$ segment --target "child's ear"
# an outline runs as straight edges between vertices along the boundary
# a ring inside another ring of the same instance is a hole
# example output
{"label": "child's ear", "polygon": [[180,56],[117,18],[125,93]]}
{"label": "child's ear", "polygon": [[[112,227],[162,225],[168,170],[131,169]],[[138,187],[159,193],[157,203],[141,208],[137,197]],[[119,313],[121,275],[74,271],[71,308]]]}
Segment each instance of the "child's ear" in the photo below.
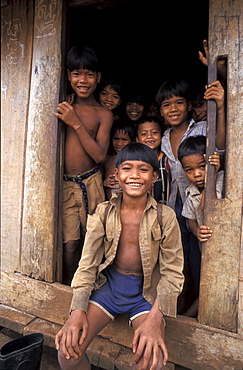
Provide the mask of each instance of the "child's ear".
{"label": "child's ear", "polygon": [[139,140],[137,136],[136,138],[136,142],[139,142]]}
{"label": "child's ear", "polygon": [[153,171],[153,176],[152,183],[155,183],[157,181],[158,177],[158,172],[157,171]]}
{"label": "child's ear", "polygon": [[116,167],[114,170],[115,180],[119,181],[118,180],[117,176],[118,174],[118,170]]}
{"label": "child's ear", "polygon": [[99,83],[101,79],[101,72],[98,72],[97,75],[97,83]]}

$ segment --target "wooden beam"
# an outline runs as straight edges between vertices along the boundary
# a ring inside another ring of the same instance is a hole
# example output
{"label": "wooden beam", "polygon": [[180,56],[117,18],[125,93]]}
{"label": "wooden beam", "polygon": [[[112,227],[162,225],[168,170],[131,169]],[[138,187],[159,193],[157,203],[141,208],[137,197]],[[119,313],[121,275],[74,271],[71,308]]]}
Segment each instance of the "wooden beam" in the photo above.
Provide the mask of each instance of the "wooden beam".
{"label": "wooden beam", "polygon": [[[166,343],[170,354],[169,361],[192,369],[205,370],[210,363],[210,369],[226,369],[243,370],[243,358],[242,354],[243,342],[243,336],[200,324],[196,320],[181,316],[175,319],[171,318],[166,318]],[[68,316],[72,293],[71,288],[57,283],[50,284],[16,274],[6,272],[2,272],[1,287],[1,292],[2,302],[6,305],[16,308],[26,313],[51,322],[55,324],[62,325]],[[114,343],[131,348],[132,342],[133,332],[131,327],[129,327],[126,315],[122,315],[112,322],[104,329],[100,332],[100,336]]]}
{"label": "wooden beam", "polygon": [[33,25],[33,1],[29,1],[27,5],[26,0],[13,0],[10,2],[4,2],[1,12],[1,83],[1,163],[1,267],[10,271],[20,271],[21,238],[23,198],[23,185],[25,162],[25,145],[27,130],[27,119],[29,99],[30,77],[32,53]]}
{"label": "wooden beam", "polygon": [[24,179],[24,193],[22,235],[21,268],[21,273],[42,280],[51,281],[55,280],[57,228],[57,196],[56,192],[58,153],[58,123],[54,113],[59,101],[62,60],[61,48],[62,20],[63,11],[62,6],[62,1],[56,1],[50,10],[50,0],[36,2],[34,21],[34,30],[30,95],[26,152],[26,159]]}

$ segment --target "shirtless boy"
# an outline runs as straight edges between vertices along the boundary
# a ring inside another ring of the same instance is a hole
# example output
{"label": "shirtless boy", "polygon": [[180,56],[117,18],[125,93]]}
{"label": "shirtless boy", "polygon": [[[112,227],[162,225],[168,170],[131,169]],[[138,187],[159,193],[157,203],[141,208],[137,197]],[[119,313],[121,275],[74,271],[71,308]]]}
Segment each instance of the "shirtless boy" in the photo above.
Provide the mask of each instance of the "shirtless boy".
{"label": "shirtless boy", "polygon": [[176,304],[177,298],[181,291],[184,279],[182,272],[183,264],[183,255],[179,228],[174,210],[162,204],[162,230],[158,221],[157,202],[147,193],[158,176],[158,160],[152,149],[141,143],[129,143],[117,155],[115,163],[115,175],[123,192],[114,194],[110,200],[98,205],[95,214],[88,216],[87,231],[81,259],[77,270],[72,281],[73,297],[71,305],[71,314],[62,329],[57,333],[55,342],[58,353],[61,369],[90,369],[90,365],[85,352],[88,346],[95,336],[112,320],[119,314],[127,313],[135,332],[132,345],[134,356],[133,369],[140,369],[161,370],[168,360],[168,355],[164,340],[164,315],[176,316]]}
{"label": "shirtless boy", "polygon": [[77,267],[81,252],[80,241],[85,233],[87,214],[92,214],[96,208],[97,204],[105,200],[100,170],[98,164],[104,160],[108,149],[110,132],[113,120],[112,113],[107,109],[101,106],[94,98],[94,92],[101,77],[99,61],[95,52],[92,48],[87,47],[82,49],[78,46],[74,46],[69,52],[67,58],[68,79],[74,92],[75,97],[73,102],[64,101],[58,105],[56,116],[66,124],[65,141],[64,177],[63,192],[63,236],[64,240],[63,267],[63,283],[69,284]]}

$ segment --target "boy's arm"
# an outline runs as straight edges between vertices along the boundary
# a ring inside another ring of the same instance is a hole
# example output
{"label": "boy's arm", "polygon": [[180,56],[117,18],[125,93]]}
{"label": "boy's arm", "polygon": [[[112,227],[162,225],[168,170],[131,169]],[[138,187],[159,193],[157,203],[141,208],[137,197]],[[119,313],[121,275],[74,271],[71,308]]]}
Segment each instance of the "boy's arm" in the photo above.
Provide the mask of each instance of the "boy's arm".
{"label": "boy's arm", "polygon": [[180,229],[175,212],[170,207],[163,205],[162,208],[162,223],[163,227],[160,245],[159,259],[160,273],[160,279],[157,286],[157,293],[159,308],[165,315],[176,317],[177,299],[182,290],[184,281],[184,276],[182,272],[184,263]]}
{"label": "boy's arm", "polygon": [[165,322],[162,313],[159,308],[158,298],[156,298],[153,306],[149,313],[145,319],[138,327],[135,331],[133,339],[133,344],[134,362],[137,363],[143,356],[143,368],[147,370],[150,360],[155,369],[156,368],[159,360],[159,352],[162,351],[163,355],[163,365],[165,366],[168,360],[168,354],[167,349],[164,342],[164,332]]}
{"label": "boy's arm", "polygon": [[[88,325],[86,314],[88,306],[89,298],[93,288],[97,273],[97,268],[101,263],[104,253],[103,241],[104,237],[104,226],[98,211],[93,215],[88,217],[87,230],[81,258],[79,264],[78,268],[75,273],[72,283],[73,293],[73,297],[70,309],[71,313],[67,321],[60,331],[56,334],[55,342],[56,348],[61,350],[67,359],[71,357],[77,358],[80,353],[78,345],[81,345],[87,335]],[[82,334],[79,340],[80,331],[82,330]]]}
{"label": "boy's arm", "polygon": [[198,226],[197,220],[191,219],[187,219],[188,223],[188,227],[191,232],[195,235],[200,242],[206,242],[211,235],[212,235],[212,231],[208,226],[204,225]]}
{"label": "boy's arm", "polygon": [[207,100],[215,100],[217,105],[217,130],[216,143],[216,147],[221,150],[225,149],[226,132],[225,113],[225,108],[224,89],[219,81],[215,81],[206,86],[206,89],[204,97]]}
{"label": "boy's arm", "polygon": [[55,113],[55,116],[63,121],[68,125],[73,128],[76,132],[82,145],[89,156],[97,163],[101,163],[105,159],[107,152],[109,144],[110,138],[110,131],[113,121],[113,117],[112,113],[108,110],[101,108],[100,115],[100,122],[97,134],[95,139],[90,135],[85,126],[78,116],[73,106],[66,101],[59,104],[57,108],[58,112],[59,113]]}
{"label": "boy's arm", "polygon": [[[79,355],[82,354],[79,347],[83,342],[87,335],[88,327],[88,323],[87,319],[86,314],[83,310],[79,309],[72,311],[67,321],[64,325],[56,335],[55,339],[55,343],[56,349],[61,351],[68,360],[72,357],[77,359]],[[81,337],[80,335],[80,331],[82,331]]]}

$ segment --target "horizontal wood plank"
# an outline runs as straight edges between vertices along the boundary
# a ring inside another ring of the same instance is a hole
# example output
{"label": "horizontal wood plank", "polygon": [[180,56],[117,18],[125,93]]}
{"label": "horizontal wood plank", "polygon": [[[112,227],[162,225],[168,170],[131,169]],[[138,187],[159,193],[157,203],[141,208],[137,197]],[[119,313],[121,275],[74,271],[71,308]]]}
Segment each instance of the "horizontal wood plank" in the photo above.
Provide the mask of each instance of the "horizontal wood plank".
{"label": "horizontal wood plank", "polygon": [[[192,369],[205,370],[210,362],[210,370],[223,368],[225,370],[229,369],[239,370],[243,370],[243,358],[242,354],[243,342],[243,336],[200,324],[194,319],[180,316],[175,319],[171,318],[166,318],[166,342],[169,352],[169,361]],[[47,283],[12,273],[2,272],[1,295],[3,303],[45,320],[47,320],[59,325],[63,324],[68,316],[69,308],[72,296],[71,288],[57,283]],[[100,336],[116,344],[125,346],[131,349],[133,332],[129,326],[125,315],[116,319],[100,332]]]}

